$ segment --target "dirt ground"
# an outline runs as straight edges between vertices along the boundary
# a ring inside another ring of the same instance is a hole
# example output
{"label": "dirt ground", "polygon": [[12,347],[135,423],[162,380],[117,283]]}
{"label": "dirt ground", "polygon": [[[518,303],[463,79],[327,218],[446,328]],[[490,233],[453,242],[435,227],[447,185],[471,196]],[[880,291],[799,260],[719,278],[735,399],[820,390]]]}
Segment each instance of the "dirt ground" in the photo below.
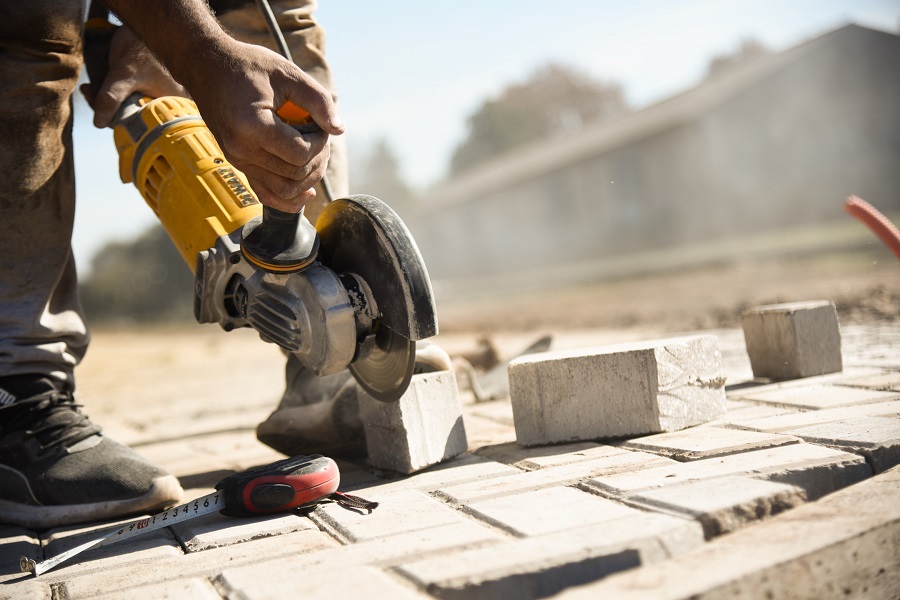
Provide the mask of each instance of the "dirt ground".
{"label": "dirt ground", "polygon": [[[441,333],[436,340],[454,357],[464,357],[480,372],[514,356],[544,335],[552,335],[553,348],[592,346],[655,338],[697,330],[715,330],[718,336],[740,336],[740,313],[749,306],[775,302],[823,299],[835,301],[842,325],[900,325],[900,262],[886,252],[831,254],[737,263],[606,281],[542,291],[476,299],[438,300]],[[174,423],[185,419],[179,407],[185,399],[202,399],[189,405],[198,426],[214,418],[222,430],[247,427],[247,410],[255,410],[253,425],[263,419],[277,403],[284,386],[283,357],[277,346],[260,342],[257,332],[247,329],[224,333],[219,326],[188,323],[94,328],[94,341],[79,372],[79,387],[91,413],[116,438],[133,444],[162,434]],[[746,355],[725,356],[737,381],[752,377]],[[241,398],[242,412],[228,411],[207,398]],[[741,340],[727,346],[743,348]]]}
{"label": "dirt ground", "polygon": [[[900,325],[900,261],[884,249],[875,249],[812,254],[736,262],[534,291],[476,298],[437,299],[441,335],[436,339],[451,355],[465,357],[478,369],[488,368],[513,356],[544,335],[552,334],[554,348],[617,343],[703,330],[740,333],[740,313],[752,306],[782,302],[821,299],[835,301],[841,325]],[[276,346],[260,342],[256,333],[248,329],[225,334],[218,326],[192,323],[94,328],[94,342],[79,375],[81,386],[93,400],[93,411],[115,410],[109,386],[122,386],[123,379],[132,383],[129,396],[155,398],[163,381],[183,391],[184,382],[196,380],[197,388],[212,386],[227,394],[230,383],[215,374],[226,364],[243,369],[240,381],[247,382],[246,395],[266,409],[275,403],[283,388],[283,358]]]}
{"label": "dirt ground", "polygon": [[505,295],[472,299],[438,299],[441,331],[445,333],[484,333],[524,331],[540,328],[566,329],[589,328],[638,328],[667,332],[740,327],[740,313],[753,306],[784,302],[823,299],[835,302],[841,324],[900,323],[900,262],[886,250],[875,246],[856,250],[739,261],[716,265],[530,292],[512,292]]}

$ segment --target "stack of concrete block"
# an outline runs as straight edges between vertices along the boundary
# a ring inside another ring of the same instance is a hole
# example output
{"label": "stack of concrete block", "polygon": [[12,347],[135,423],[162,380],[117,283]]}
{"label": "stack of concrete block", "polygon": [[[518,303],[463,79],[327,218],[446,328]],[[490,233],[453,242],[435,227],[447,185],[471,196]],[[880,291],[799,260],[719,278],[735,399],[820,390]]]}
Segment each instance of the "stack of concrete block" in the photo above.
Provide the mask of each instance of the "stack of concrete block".
{"label": "stack of concrete block", "polygon": [[718,418],[725,413],[725,375],[715,336],[705,335],[569,351],[549,352],[522,357],[512,362],[509,368],[510,389],[517,442],[524,446],[621,437],[678,430]]}
{"label": "stack of concrete block", "polygon": [[742,316],[742,325],[745,337],[746,346],[754,376],[781,381],[842,371],[841,338],[836,310],[833,302],[822,300],[760,306],[746,311]]}
{"label": "stack of concrete block", "polygon": [[455,375],[451,370],[432,373],[414,375],[408,389],[398,402],[387,403],[375,400],[360,390],[360,412],[365,431],[369,462],[373,467],[405,474],[410,474],[464,453],[467,449],[467,442]]}

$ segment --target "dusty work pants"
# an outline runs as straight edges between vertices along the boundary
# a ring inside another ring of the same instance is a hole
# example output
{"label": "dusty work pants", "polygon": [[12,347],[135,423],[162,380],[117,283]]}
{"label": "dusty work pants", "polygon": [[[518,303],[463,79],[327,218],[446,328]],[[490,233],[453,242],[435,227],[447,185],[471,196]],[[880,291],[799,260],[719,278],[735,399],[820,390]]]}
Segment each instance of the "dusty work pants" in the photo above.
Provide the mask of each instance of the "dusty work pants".
{"label": "dusty work pants", "polygon": [[34,373],[50,375],[59,380],[70,382],[72,370],[86,351],[88,338],[77,296],[75,267],[70,245],[75,203],[71,97],[81,68],[81,35],[83,0],[30,0],[26,2],[5,2],[0,13],[0,165],[5,183],[0,188],[0,376]]}
{"label": "dusty work pants", "polygon": [[[20,2],[4,2],[0,14],[0,164],[5,182],[0,188],[0,376],[40,373],[74,388],[73,370],[85,353],[89,339],[77,295],[77,280],[71,245],[75,200],[71,98],[81,67],[83,0],[29,0]],[[312,19],[315,1],[277,0],[271,3],[298,64],[331,89],[331,78],[324,56],[324,34]],[[221,21],[238,39],[270,46],[264,24],[252,4],[221,15]],[[346,164],[342,147],[334,147],[328,177],[338,196],[346,193]]]}

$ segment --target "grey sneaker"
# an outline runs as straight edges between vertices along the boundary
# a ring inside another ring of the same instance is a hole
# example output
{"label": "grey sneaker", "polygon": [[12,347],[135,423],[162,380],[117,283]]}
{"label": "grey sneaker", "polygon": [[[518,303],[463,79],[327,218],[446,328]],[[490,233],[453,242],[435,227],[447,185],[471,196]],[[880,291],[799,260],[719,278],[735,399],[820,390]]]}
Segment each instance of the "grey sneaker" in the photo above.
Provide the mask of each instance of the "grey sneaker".
{"label": "grey sneaker", "polygon": [[[363,456],[366,452],[365,432],[359,415],[359,387],[348,370],[327,377],[317,377],[289,354],[286,369],[286,390],[278,407],[257,429],[257,438],[263,443],[289,456],[302,454],[307,455],[316,453],[337,458],[350,458]],[[454,368],[449,356],[439,345],[421,340],[416,346],[415,374],[447,370]]]}
{"label": "grey sneaker", "polygon": [[177,503],[181,499],[182,491],[177,479],[149,463],[131,449],[102,435],[99,427],[93,424],[74,402],[70,393],[57,391],[47,379],[41,379],[45,391],[19,399],[0,382],[0,522],[41,530],[59,526],[155,511]]}

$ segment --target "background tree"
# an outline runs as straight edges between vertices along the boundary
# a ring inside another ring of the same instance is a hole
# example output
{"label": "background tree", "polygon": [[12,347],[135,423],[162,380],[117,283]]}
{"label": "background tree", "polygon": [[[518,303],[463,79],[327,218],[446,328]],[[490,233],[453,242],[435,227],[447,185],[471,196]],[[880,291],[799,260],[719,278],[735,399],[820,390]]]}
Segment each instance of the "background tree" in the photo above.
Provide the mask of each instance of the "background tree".
{"label": "background tree", "polygon": [[621,87],[617,84],[602,82],[572,67],[551,63],[536,70],[526,81],[509,85],[495,98],[486,100],[467,120],[468,136],[454,151],[450,167],[451,174],[457,174],[519,146],[538,140],[579,131],[585,124],[619,117],[630,110]]}
{"label": "background tree", "polygon": [[399,160],[395,152],[386,139],[382,137],[376,140],[368,152],[364,154],[359,162],[358,175],[354,174],[352,181],[352,187],[355,192],[363,193],[377,197],[387,203],[403,218],[411,216],[416,200],[416,196],[412,188],[407,184],[402,175]]}
{"label": "background tree", "polygon": [[752,62],[770,54],[769,49],[765,47],[762,43],[754,39],[744,39],[735,51],[715,55],[709,62],[707,69],[707,77],[711,77],[716,76],[734,69],[735,67]]}
{"label": "background tree", "polygon": [[193,275],[161,225],[154,225],[134,241],[111,243],[102,248],[92,261],[91,274],[82,282],[80,291],[82,303],[90,320],[94,322],[127,320],[144,322],[170,319],[191,319],[193,312]]}

